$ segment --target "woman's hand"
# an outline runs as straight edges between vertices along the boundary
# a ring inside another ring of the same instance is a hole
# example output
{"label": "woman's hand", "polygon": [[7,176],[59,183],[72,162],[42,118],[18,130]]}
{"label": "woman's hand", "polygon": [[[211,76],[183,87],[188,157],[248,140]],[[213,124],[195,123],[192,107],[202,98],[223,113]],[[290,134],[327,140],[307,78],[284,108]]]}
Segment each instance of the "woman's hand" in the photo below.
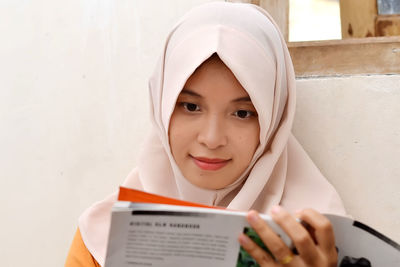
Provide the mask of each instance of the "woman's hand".
{"label": "woman's hand", "polygon": [[256,211],[249,211],[247,218],[251,226],[257,233],[265,245],[271,252],[274,258],[255,243],[250,238],[243,234],[239,235],[239,241],[241,245],[257,262],[261,266],[271,266],[275,267],[280,266],[308,266],[329,267],[337,266],[337,253],[335,245],[333,229],[331,224],[328,219],[316,211],[311,209],[302,210],[296,214],[297,217],[308,224],[312,229],[312,233],[310,232],[284,209],[278,206],[272,208],[271,215],[272,219],[285,231],[292,240],[297,250],[298,255],[294,255],[293,253],[270,227],[261,219]]}

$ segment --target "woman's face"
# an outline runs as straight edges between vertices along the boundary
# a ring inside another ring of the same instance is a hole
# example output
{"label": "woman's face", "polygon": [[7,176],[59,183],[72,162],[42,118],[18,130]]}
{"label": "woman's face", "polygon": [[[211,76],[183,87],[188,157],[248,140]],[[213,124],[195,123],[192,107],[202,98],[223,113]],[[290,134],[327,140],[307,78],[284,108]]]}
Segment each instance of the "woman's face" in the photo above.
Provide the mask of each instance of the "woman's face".
{"label": "woman's face", "polygon": [[259,126],[257,113],[247,93],[232,73],[218,57],[213,56],[199,67],[186,83],[178,98],[170,121],[169,132],[169,140],[173,156],[184,177],[193,184],[205,189],[221,189],[237,180],[248,166],[259,143]]}

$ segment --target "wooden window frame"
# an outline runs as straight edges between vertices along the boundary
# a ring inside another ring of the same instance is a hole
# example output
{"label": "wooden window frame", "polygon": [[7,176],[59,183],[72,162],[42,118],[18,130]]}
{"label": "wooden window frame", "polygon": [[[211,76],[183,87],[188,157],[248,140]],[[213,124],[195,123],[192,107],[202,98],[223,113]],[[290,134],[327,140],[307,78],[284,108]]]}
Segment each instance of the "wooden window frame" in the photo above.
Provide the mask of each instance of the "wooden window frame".
{"label": "wooden window frame", "polygon": [[351,39],[322,41],[294,42],[289,42],[288,47],[293,61],[296,77],[325,76],[336,76],[362,74],[400,74],[400,36],[394,36],[390,37],[375,37]]}

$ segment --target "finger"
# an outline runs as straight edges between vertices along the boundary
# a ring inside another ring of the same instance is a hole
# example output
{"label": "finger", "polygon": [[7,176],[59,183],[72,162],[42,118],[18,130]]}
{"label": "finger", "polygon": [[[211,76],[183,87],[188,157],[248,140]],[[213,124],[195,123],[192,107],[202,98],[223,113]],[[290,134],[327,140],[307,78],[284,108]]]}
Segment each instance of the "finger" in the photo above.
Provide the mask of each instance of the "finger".
{"label": "finger", "polygon": [[298,213],[298,217],[312,227],[314,232],[314,235],[318,245],[323,251],[328,252],[334,249],[335,251],[335,242],[334,233],[332,225],[328,219],[317,211],[310,209],[306,209]]}
{"label": "finger", "polygon": [[312,238],[305,228],[297,221],[289,213],[279,206],[274,206],[271,211],[271,216],[276,223],[287,233],[292,240],[300,256],[305,262],[310,264],[313,263],[318,256],[318,252],[316,247]]}
{"label": "finger", "polygon": [[260,247],[246,235],[242,233],[239,237],[239,242],[240,244],[260,266],[278,266],[274,260],[265,250]]}
{"label": "finger", "polygon": [[286,258],[293,253],[291,251],[282,240],[268,225],[258,214],[256,211],[250,211],[247,217],[249,222],[252,227],[257,233],[263,242],[266,246],[271,252],[278,261]]}

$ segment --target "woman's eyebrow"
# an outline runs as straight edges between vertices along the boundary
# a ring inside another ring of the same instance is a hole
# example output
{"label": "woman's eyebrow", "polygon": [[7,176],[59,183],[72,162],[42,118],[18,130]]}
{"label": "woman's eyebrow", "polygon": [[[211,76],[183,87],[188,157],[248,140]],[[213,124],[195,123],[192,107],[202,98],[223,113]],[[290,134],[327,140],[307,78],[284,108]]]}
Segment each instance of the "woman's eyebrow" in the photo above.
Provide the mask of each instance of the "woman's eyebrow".
{"label": "woman's eyebrow", "polygon": [[203,98],[201,95],[195,92],[190,90],[191,89],[184,88],[181,92],[180,94],[184,94],[193,96],[201,98]]}
{"label": "woman's eyebrow", "polygon": [[249,96],[245,96],[247,97],[241,97],[233,100],[230,102],[251,102],[251,100]]}

